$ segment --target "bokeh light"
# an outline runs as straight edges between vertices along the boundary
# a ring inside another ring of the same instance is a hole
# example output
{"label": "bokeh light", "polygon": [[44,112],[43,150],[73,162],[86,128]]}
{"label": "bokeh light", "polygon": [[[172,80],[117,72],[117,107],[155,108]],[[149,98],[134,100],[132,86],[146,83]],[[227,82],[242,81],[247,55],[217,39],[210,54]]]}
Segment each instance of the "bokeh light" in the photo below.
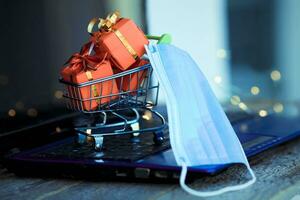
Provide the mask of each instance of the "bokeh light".
{"label": "bokeh light", "polygon": [[240,109],[245,110],[249,109],[248,108],[248,107],[245,103],[241,102],[238,104],[238,105]]}
{"label": "bokeh light", "polygon": [[57,92],[56,90],[54,94],[55,98],[60,99],[62,99],[63,95],[63,92],[59,90],[57,90]]}
{"label": "bokeh light", "polygon": [[11,117],[15,117],[16,115],[16,111],[14,109],[10,109],[8,112],[8,115]]}
{"label": "bokeh light", "polygon": [[281,75],[280,71],[276,70],[273,70],[270,75],[271,79],[274,81],[279,81],[281,79]]}
{"label": "bokeh light", "polygon": [[214,82],[218,84],[220,84],[222,81],[222,77],[218,75],[214,77]]}
{"label": "bokeh light", "polygon": [[279,103],[275,103],[273,106],[273,108],[274,112],[279,113],[281,113],[284,109],[284,108],[283,104]]}
{"label": "bokeh light", "polygon": [[260,88],[256,86],[252,86],[254,87],[251,87],[251,93],[254,95],[258,95],[260,92]]}
{"label": "bokeh light", "polygon": [[27,115],[31,117],[36,117],[38,115],[38,111],[34,108],[29,108],[27,111]]}
{"label": "bokeh light", "polygon": [[58,125],[56,128],[56,132],[59,133],[62,131],[60,127]]}
{"label": "bokeh light", "polygon": [[241,101],[239,96],[235,95],[231,97],[230,101],[232,105],[238,105],[240,102]]}
{"label": "bokeh light", "polygon": [[263,110],[260,110],[258,114],[259,114],[260,117],[265,117],[269,114],[268,113],[267,111],[262,109]]}

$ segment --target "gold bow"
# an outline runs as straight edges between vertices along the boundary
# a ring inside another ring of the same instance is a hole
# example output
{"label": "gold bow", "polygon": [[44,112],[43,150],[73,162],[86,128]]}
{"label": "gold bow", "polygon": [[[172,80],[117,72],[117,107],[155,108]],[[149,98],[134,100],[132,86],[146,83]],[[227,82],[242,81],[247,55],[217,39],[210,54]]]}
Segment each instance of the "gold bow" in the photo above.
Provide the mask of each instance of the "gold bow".
{"label": "gold bow", "polygon": [[99,18],[93,18],[89,23],[87,29],[89,33],[92,33],[93,28],[97,22],[98,24],[98,29],[106,31],[111,31],[112,27],[120,18],[120,12],[117,10],[109,14],[106,18],[107,19]]}
{"label": "gold bow", "polygon": [[87,30],[91,35],[93,35],[92,31],[95,24],[99,21],[98,25],[98,29],[101,31],[99,32],[104,31],[108,32],[110,31],[114,32],[118,38],[132,56],[135,60],[138,58],[137,52],[136,52],[123,35],[119,30],[113,30],[112,28],[117,22],[120,18],[120,12],[117,10],[108,15],[106,18],[107,19],[98,18],[94,18],[89,22]]}

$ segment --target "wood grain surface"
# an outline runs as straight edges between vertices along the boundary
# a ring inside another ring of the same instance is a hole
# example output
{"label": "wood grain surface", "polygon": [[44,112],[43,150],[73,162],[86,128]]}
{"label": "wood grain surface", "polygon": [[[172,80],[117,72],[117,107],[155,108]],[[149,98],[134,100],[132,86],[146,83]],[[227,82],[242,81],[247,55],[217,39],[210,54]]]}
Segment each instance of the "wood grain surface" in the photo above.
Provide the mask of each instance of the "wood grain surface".
{"label": "wood grain surface", "polygon": [[[197,197],[191,196],[182,190],[178,184],[159,184],[137,183],[111,182],[91,182],[78,180],[56,179],[26,178],[17,177],[3,168],[0,168],[0,200],[13,199],[34,199],[38,200],[49,199],[57,200],[62,199],[78,199],[82,200],[87,199],[107,199],[111,200],[118,199],[126,200],[135,199],[153,199],[170,200],[176,199],[180,200],[185,199],[200,199]],[[257,177],[257,182],[251,187],[241,191],[231,192],[219,196],[207,198],[210,199],[241,199],[245,200],[266,199],[271,199],[275,200],[288,199],[296,200],[300,198],[300,138],[292,141],[266,151],[250,159],[250,163]],[[245,171],[241,166],[234,166],[216,176],[210,177],[204,177],[195,181],[191,185],[193,188],[207,190],[230,184],[235,184],[239,182],[247,180],[248,176]]]}

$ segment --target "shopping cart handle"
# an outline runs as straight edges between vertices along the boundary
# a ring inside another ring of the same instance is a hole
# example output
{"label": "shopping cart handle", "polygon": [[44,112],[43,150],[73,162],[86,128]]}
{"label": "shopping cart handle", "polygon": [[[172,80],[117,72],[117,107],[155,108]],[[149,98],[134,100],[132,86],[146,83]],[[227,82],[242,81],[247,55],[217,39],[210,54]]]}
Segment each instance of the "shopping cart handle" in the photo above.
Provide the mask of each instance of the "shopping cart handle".
{"label": "shopping cart handle", "polygon": [[172,38],[170,34],[163,34],[160,36],[153,36],[149,35],[145,36],[149,39],[156,40],[158,40],[157,44],[170,44],[172,42]]}

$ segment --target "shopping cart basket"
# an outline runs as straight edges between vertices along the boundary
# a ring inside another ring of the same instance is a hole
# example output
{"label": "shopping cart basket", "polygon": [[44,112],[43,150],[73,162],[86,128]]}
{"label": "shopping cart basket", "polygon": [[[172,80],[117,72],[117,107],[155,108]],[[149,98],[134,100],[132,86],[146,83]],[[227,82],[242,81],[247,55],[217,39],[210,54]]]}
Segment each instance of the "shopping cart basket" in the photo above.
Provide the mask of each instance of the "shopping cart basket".
{"label": "shopping cart basket", "polygon": [[[167,127],[165,120],[162,115],[152,108],[157,105],[159,90],[159,83],[153,81],[152,77],[153,73],[153,70],[150,64],[145,65],[104,78],[92,80],[81,84],[76,84],[59,79],[66,87],[65,88],[64,96],[67,100],[67,108],[84,113],[87,116],[93,118],[92,122],[89,121],[79,125],[75,125],[75,130],[78,136],[78,144],[84,143],[88,140],[92,140],[96,150],[101,150],[104,142],[104,137],[108,136],[124,134],[130,134],[134,137],[136,137],[141,133],[153,133],[153,140],[155,144],[162,144],[164,139],[163,131]],[[141,119],[141,113],[147,111],[152,117],[160,120],[160,124],[154,127],[141,128],[139,123]],[[109,83],[112,89],[116,83],[119,90],[116,94],[112,90],[110,94],[102,95],[101,91],[104,86]],[[90,96],[87,98],[82,98],[80,94],[80,90],[87,87],[90,91]],[[130,86],[124,90],[123,85],[126,79],[127,82],[137,81],[137,86],[132,88]],[[93,101],[97,101],[97,107],[92,110],[87,110],[85,105],[90,104],[90,108]],[[93,90],[95,86],[100,87],[100,96],[94,96]],[[163,37],[158,37],[148,36],[152,39],[164,39],[170,35],[163,35]]]}

